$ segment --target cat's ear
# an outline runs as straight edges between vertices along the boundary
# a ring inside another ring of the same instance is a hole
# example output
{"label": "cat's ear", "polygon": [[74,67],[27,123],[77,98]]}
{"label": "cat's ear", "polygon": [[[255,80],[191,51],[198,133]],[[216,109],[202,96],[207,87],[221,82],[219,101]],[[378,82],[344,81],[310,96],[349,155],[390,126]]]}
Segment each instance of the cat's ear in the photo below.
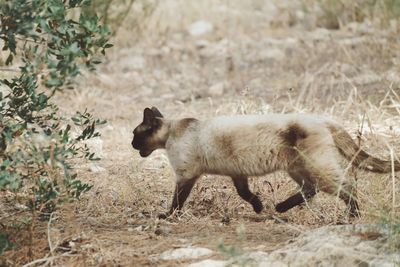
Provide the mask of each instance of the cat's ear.
{"label": "cat's ear", "polygon": [[154,113],[150,108],[145,108],[143,114],[143,122],[146,124],[151,124],[154,119],[155,118]]}
{"label": "cat's ear", "polygon": [[163,118],[163,116],[159,110],[155,107],[154,106],[150,109],[152,110],[155,117],[158,117]]}

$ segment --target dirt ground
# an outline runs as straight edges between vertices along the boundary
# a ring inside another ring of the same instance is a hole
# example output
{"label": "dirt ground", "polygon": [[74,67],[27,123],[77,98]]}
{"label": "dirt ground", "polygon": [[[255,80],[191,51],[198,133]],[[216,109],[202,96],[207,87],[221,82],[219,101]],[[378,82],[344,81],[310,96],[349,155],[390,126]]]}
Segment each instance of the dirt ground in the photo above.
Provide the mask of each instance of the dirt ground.
{"label": "dirt ground", "polygon": [[[81,179],[94,185],[93,189],[84,195],[79,203],[68,204],[55,212],[49,222],[39,222],[34,242],[33,257],[46,265],[63,266],[182,266],[194,260],[164,261],[157,258],[164,250],[191,245],[209,248],[216,252],[211,258],[228,258],[239,251],[255,250],[269,252],[281,247],[302,232],[325,225],[376,222],[393,213],[399,214],[399,202],[400,182],[390,174],[384,175],[356,172],[362,217],[349,220],[344,206],[337,198],[320,193],[309,203],[280,215],[274,211],[274,206],[296,190],[296,185],[286,174],[281,172],[251,179],[251,188],[261,198],[266,209],[257,216],[250,206],[239,198],[229,178],[210,175],[203,176],[195,187],[180,216],[164,220],[157,219],[158,213],[166,211],[171,203],[174,186],[174,175],[164,151],[157,151],[147,158],[142,158],[131,148],[132,130],[141,120],[144,107],[157,106],[167,118],[195,117],[201,119],[218,115],[302,112],[322,114],[341,122],[353,137],[359,136],[362,147],[372,154],[389,160],[391,148],[396,153],[400,152],[399,136],[400,132],[400,40],[391,28],[377,28],[365,23],[350,23],[334,30],[321,27],[304,19],[315,15],[307,12],[302,18],[296,5],[280,6],[279,1],[271,1],[278,9],[241,4],[237,1],[220,1],[197,4],[192,0],[185,14],[179,13],[183,8],[165,6],[155,10],[140,35],[126,26],[119,30],[105,64],[101,65],[96,75],[89,74],[82,78],[78,90],[61,93],[55,99],[66,114],[86,108],[96,116],[109,122],[100,129],[102,136],[89,144],[102,158],[100,162],[76,164]],[[27,248],[22,244],[19,249],[6,252],[5,257],[17,265],[26,261]],[[200,20],[209,23],[212,29],[207,26],[204,33],[197,35],[189,32],[193,23]],[[177,17],[173,20],[168,8],[173,8]],[[207,10],[198,11],[207,4]]]}

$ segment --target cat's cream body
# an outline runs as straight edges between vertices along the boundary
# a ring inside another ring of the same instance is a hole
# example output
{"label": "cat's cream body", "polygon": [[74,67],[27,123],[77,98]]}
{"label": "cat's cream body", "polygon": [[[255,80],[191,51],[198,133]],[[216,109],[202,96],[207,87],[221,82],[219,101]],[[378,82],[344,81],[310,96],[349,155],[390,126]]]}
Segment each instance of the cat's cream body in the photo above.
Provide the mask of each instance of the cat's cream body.
{"label": "cat's cream body", "polygon": [[[166,142],[166,150],[170,161],[177,174],[177,180],[188,179],[204,173],[225,175],[258,176],[270,173],[279,170],[287,170],[293,155],[285,153],[288,143],[282,138],[282,134],[293,124],[307,130],[308,137],[296,144],[301,148],[310,147],[305,153],[311,158],[318,157],[322,164],[330,164],[330,156],[339,156],[329,131],[325,123],[334,123],[323,118],[304,115],[294,115],[272,114],[270,115],[251,115],[218,117],[202,121],[192,121],[184,131],[181,130],[180,121],[170,121],[170,134]],[[175,129],[179,129],[179,134],[175,135]],[[327,157],[326,161],[321,159]]]}
{"label": "cat's cream body", "polygon": [[[170,213],[182,207],[197,179],[203,174],[211,174],[226,175],[231,177],[240,196],[251,204],[256,212],[260,212],[262,208],[261,201],[249,190],[247,178],[251,176],[259,176],[280,170],[286,171],[301,187],[301,191],[275,206],[278,212],[283,212],[303,202],[305,198],[311,198],[319,190],[332,194],[338,194],[349,206],[351,215],[358,215],[358,207],[353,190],[354,181],[346,175],[340,164],[341,158],[345,158],[357,167],[376,172],[390,172],[390,163],[370,156],[356,145],[347,132],[339,125],[330,119],[315,115],[297,114],[275,114],[230,116],[218,117],[201,121],[191,118],[176,120],[166,120],[156,108],[144,110],[144,121],[135,129],[132,144],[134,148],[140,150],[140,154],[145,157],[157,148],[165,148],[172,166],[176,174],[176,188]],[[396,162],[396,170],[400,169],[400,165]]]}

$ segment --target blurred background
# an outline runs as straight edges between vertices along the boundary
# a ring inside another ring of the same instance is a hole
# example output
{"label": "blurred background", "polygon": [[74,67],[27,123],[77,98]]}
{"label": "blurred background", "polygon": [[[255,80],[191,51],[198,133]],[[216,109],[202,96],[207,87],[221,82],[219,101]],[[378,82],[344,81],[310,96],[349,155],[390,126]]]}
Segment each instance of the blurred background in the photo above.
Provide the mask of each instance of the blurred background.
{"label": "blurred background", "polygon": [[[76,243],[68,251],[75,251],[77,255],[55,261],[61,265],[94,266],[124,265],[129,266],[175,266],[168,263],[155,261],[150,258],[173,245],[199,244],[215,250],[221,237],[228,244],[249,249],[257,248],[268,252],[280,247],[300,232],[326,225],[349,223],[343,203],[321,193],[309,205],[294,208],[275,221],[274,205],[297,190],[294,182],[282,172],[251,180],[251,188],[262,200],[266,208],[261,217],[255,216],[250,206],[240,199],[228,178],[207,175],[199,181],[186,204],[183,216],[169,221],[158,221],[157,214],[168,209],[174,187],[174,175],[164,151],[155,151],[149,158],[143,159],[131,147],[132,131],[141,121],[144,107],[156,106],[167,118],[174,119],[188,117],[205,118],[220,115],[302,112],[323,114],[336,120],[371,154],[387,159],[399,152],[400,122],[400,0],[158,0],[93,0],[87,11],[98,15],[111,30],[113,47],[107,50],[105,62],[99,65],[95,73],[84,73],[75,89],[58,92],[53,99],[63,114],[72,114],[77,110],[87,110],[108,123],[99,128],[102,135],[87,143],[103,160],[95,162],[74,161],[79,177],[93,186],[78,203],[64,206],[58,211],[60,219],[52,223],[52,236],[62,244]],[[362,217],[351,223],[376,223],[395,218],[398,226],[400,185],[395,175],[355,174]],[[39,237],[35,243],[37,255],[42,255],[47,247],[47,240]],[[19,255],[15,250],[10,256],[18,263]],[[45,233],[48,226],[43,224],[40,233]],[[243,231],[247,233],[245,239],[238,238]],[[2,63],[7,59],[2,55]]]}
{"label": "blurred background", "polygon": [[[108,55],[108,63],[103,65],[96,86],[109,87],[111,92],[122,91],[131,92],[123,104],[132,107],[129,112],[140,111],[146,105],[178,106],[191,102],[196,114],[202,111],[194,106],[200,102],[211,103],[217,99],[224,101],[231,97],[255,97],[269,105],[276,107],[275,102],[286,103],[285,110],[302,110],[308,102],[307,110],[311,111],[351,98],[355,99],[360,95],[373,103],[378,104],[389,88],[397,90],[399,82],[399,61],[398,18],[400,14],[400,2],[396,0],[367,1],[327,0],[262,1],[258,0],[240,1],[182,1],[176,0],[154,1],[107,1],[93,1],[92,7],[111,28],[114,36],[114,46]],[[346,106],[343,112],[348,111]]]}

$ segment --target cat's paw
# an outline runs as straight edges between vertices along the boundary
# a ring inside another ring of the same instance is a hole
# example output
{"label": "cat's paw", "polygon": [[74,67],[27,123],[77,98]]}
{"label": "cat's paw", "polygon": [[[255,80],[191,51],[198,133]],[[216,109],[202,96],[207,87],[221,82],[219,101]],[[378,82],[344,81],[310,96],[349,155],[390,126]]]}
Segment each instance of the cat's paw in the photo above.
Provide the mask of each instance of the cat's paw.
{"label": "cat's paw", "polygon": [[286,211],[290,209],[287,204],[288,203],[282,202],[280,203],[279,203],[275,206],[275,210],[280,213],[286,212]]}
{"label": "cat's paw", "polygon": [[257,214],[258,212],[258,214],[262,212],[263,208],[263,203],[262,205],[261,201],[257,200],[259,201],[255,201],[252,203],[253,209]]}

